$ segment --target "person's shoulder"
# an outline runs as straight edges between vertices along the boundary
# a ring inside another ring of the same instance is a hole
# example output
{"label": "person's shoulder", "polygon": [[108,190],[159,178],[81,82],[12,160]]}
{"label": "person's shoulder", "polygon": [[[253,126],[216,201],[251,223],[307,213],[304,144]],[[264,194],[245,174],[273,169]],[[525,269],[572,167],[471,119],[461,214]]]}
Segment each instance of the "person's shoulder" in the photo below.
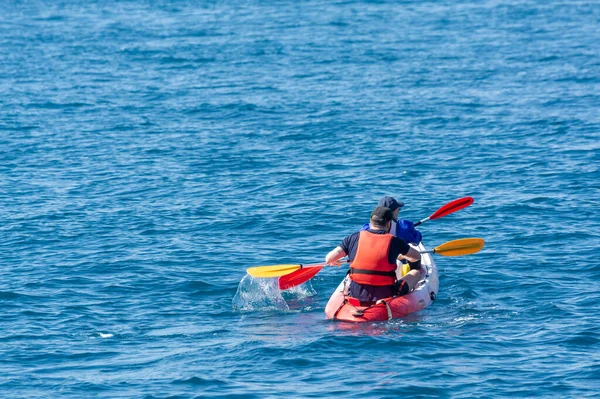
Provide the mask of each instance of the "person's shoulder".
{"label": "person's shoulder", "polygon": [[348,249],[353,246],[357,244],[360,234],[360,232],[355,232],[343,238],[342,242],[341,243],[341,248],[345,250]]}
{"label": "person's shoulder", "polygon": [[354,232],[346,236],[345,236],[344,240],[350,239],[356,237],[358,237],[360,234],[362,230],[360,231]]}
{"label": "person's shoulder", "polygon": [[414,223],[408,220],[402,219],[400,221],[399,219],[397,224],[398,230],[413,231],[415,230]]}
{"label": "person's shoulder", "polygon": [[395,245],[402,247],[408,247],[408,242],[404,239],[400,237],[394,236],[393,236],[392,240],[392,244]]}

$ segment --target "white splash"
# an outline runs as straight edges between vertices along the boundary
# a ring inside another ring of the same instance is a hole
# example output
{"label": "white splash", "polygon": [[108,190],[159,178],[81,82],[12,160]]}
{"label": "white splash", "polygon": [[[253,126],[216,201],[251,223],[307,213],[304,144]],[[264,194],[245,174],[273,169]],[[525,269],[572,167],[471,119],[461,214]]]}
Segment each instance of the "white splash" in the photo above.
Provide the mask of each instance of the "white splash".
{"label": "white splash", "polygon": [[232,301],[233,308],[240,311],[273,310],[288,311],[289,307],[282,296],[278,286],[278,281],[276,278],[270,279],[260,278],[256,278],[246,275],[240,282],[236,293]]}

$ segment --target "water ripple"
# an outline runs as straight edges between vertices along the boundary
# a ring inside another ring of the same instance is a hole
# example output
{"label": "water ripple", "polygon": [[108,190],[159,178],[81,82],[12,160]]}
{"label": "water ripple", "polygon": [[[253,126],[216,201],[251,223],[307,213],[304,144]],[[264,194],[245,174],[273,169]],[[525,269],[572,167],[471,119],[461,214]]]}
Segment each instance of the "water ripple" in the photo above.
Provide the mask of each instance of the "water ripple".
{"label": "water ripple", "polygon": [[[4,397],[226,398],[417,397],[594,397],[598,396],[600,267],[595,260],[600,241],[599,115],[598,8],[593,2],[395,2],[354,0],[265,3],[131,2],[2,3],[0,127],[0,302],[2,306],[0,385]],[[470,207],[419,227],[429,247],[461,237],[480,236],[487,241],[483,251],[470,257],[437,257],[441,288],[435,305],[401,320],[363,325],[326,322],[322,309],[346,271],[325,267],[309,284],[281,294],[274,280],[251,279],[244,271],[252,265],[315,263],[367,220],[380,196],[392,194],[406,203],[400,216],[417,222],[453,199],[471,194],[477,201]]]}

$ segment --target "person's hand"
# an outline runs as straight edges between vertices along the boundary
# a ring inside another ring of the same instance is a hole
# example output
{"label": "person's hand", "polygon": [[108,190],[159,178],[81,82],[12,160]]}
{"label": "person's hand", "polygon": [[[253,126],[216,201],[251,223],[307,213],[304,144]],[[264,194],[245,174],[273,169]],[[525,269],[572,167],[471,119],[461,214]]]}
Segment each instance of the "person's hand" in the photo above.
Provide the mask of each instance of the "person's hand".
{"label": "person's hand", "polygon": [[341,265],[341,263],[339,259],[338,260],[334,260],[327,263],[330,266],[340,267]]}

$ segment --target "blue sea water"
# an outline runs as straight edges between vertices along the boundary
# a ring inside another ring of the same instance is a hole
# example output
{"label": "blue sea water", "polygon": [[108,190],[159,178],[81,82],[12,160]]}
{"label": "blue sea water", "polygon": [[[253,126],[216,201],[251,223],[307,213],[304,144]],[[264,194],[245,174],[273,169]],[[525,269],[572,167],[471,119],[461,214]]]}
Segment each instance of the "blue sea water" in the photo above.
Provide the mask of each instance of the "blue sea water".
{"label": "blue sea water", "polygon": [[[4,398],[395,398],[549,397],[596,398],[600,396],[600,114],[600,3],[595,1],[497,0],[388,1],[384,0],[232,1],[30,1],[2,2],[0,12],[0,396]],[[401,216],[416,222],[451,200],[468,195],[475,197],[473,206],[421,226],[426,246],[464,237],[483,237],[487,244],[481,253],[464,257],[435,257],[440,271],[440,291],[434,305],[402,320],[358,326],[327,321],[322,310],[345,271],[326,267],[311,282],[291,292],[280,293],[270,281],[249,280],[244,270],[257,265],[318,262],[347,235],[358,229],[382,195],[392,195],[406,203]]]}

